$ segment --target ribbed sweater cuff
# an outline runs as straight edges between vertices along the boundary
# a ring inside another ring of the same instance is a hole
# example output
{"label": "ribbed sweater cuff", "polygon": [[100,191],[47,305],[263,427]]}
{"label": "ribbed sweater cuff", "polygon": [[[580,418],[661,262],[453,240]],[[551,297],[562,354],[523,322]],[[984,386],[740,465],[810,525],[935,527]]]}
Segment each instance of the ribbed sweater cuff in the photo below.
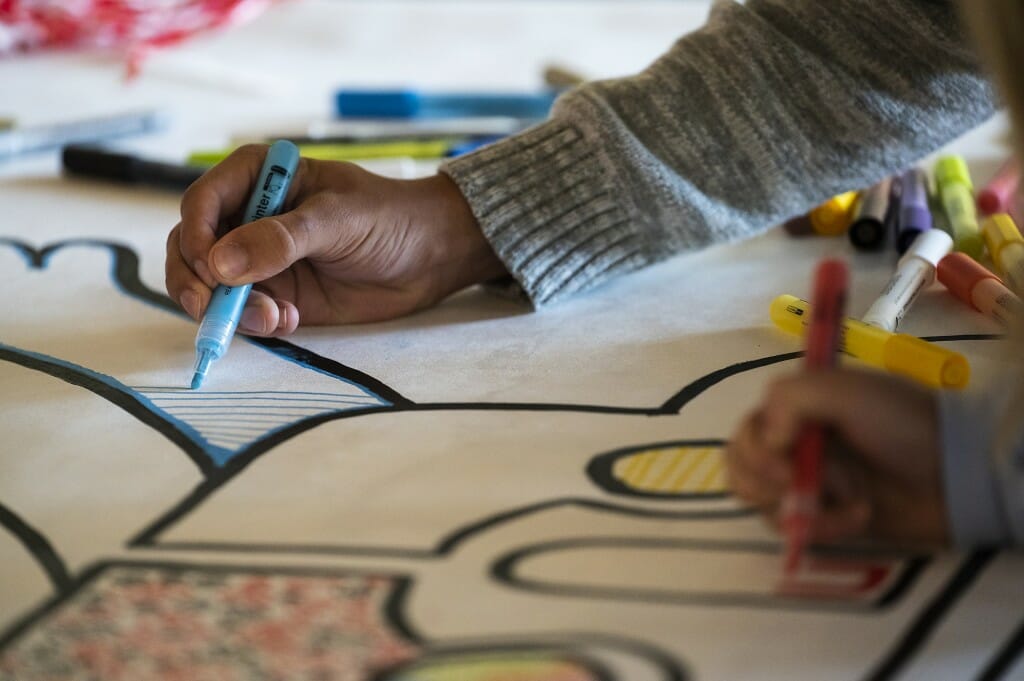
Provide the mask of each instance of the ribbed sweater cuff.
{"label": "ribbed sweater cuff", "polygon": [[551,303],[604,280],[650,264],[640,236],[621,203],[597,150],[601,145],[586,141],[577,127],[563,121],[552,120],[516,136],[444,164],[440,169],[459,186],[490,244],[536,308]]}
{"label": "ribbed sweater cuff", "polygon": [[958,391],[942,391],[939,395],[940,418],[942,437],[943,474],[948,516],[952,537],[956,546],[963,548],[1004,545],[1010,542],[1010,533],[1001,511],[999,490],[992,467],[992,451],[994,438],[993,401],[981,399],[976,395],[966,395]]}

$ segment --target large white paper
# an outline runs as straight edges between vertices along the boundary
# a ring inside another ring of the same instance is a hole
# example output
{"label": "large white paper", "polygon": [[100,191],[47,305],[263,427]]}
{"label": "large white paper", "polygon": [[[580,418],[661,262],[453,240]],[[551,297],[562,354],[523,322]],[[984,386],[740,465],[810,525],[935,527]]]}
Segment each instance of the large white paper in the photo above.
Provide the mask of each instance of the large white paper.
{"label": "large white paper", "polygon": [[[767,305],[779,293],[805,295],[815,259],[838,252],[852,263],[851,311],[866,309],[887,278],[895,256],[858,256],[841,240],[788,240],[779,233],[684,256],[540,313],[481,291],[467,290],[429,311],[384,324],[303,330],[284,342],[237,338],[199,392],[189,391],[195,327],[162,292],[164,238],[177,218],[177,197],[157,191],[58,178],[52,155],[8,165],[0,179],[0,540],[0,678],[308,678],[433,680],[901,679],[972,678],[987,669],[1010,679],[1020,668],[1021,558],[1013,555],[824,550],[800,593],[779,589],[779,539],[730,496],[721,462],[722,445],[770,378],[798,368],[799,342],[769,327]],[[133,102],[189,102],[227,131],[235,98],[145,79],[129,96],[120,89],[111,66],[46,57],[0,70],[5,82],[24,85],[51,76]],[[925,291],[904,327],[967,354],[979,376],[991,371],[998,353],[992,326],[937,288]],[[296,26],[345,27],[345,3],[309,3],[274,18]],[[242,55],[274,28],[257,22],[220,48]],[[323,27],[318,48],[347,59],[354,48]],[[981,169],[991,129],[962,143]],[[360,10],[364,21],[387,22],[395,6]],[[182,129],[149,143],[169,154]],[[498,4],[499,18],[541,10]],[[592,41],[603,37],[601,19],[590,17]],[[185,113],[186,130],[204,130],[195,114]],[[612,21],[617,8],[587,9]],[[283,116],[295,102],[267,106]],[[23,110],[46,117],[26,96]],[[92,101],[79,85],[74,101]]]}

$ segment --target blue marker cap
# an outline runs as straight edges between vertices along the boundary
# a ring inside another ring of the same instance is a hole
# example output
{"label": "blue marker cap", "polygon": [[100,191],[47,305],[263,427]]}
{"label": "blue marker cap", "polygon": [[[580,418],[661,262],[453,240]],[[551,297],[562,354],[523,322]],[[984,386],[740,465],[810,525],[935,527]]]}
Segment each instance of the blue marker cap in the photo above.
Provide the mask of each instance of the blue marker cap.
{"label": "blue marker cap", "polygon": [[[236,330],[252,285],[234,287],[220,285],[215,288],[196,337],[196,360],[191,387],[194,391],[200,387],[213,362],[221,357],[226,351]],[[271,145],[246,208],[242,225],[280,212],[298,164],[300,156],[298,148],[291,142],[281,140]]]}
{"label": "blue marker cap", "polygon": [[547,117],[557,95],[558,91],[543,91],[536,93],[420,93],[413,90],[398,90],[388,91],[343,89],[336,94],[336,108],[338,116],[348,118],[442,118],[465,117],[507,117],[529,119],[542,119]]}

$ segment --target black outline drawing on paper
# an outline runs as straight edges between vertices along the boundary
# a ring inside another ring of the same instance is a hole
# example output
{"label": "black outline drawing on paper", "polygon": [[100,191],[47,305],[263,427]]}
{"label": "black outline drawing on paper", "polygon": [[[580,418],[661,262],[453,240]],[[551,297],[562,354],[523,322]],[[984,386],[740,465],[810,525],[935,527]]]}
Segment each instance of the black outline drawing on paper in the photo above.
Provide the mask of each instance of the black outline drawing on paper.
{"label": "black outline drawing on paper", "polygon": [[900,598],[928,563],[928,557],[920,555],[893,555],[831,551],[831,555],[816,555],[820,561],[828,558],[848,569],[863,566],[863,572],[855,577],[863,582],[856,587],[870,598],[820,603],[814,598],[787,598],[783,592],[757,593],[689,591],[684,588],[647,588],[630,585],[608,586],[584,585],[567,578],[558,580],[531,578],[521,574],[521,566],[534,558],[589,549],[648,551],[652,549],[708,552],[726,555],[778,555],[777,543],[708,539],[665,539],[611,536],[545,541],[518,548],[499,557],[491,566],[491,575],[497,581],[515,588],[536,593],[580,598],[614,600],[680,605],[711,605],[723,607],[865,611],[883,609]]}
{"label": "black outline drawing on paper", "polygon": [[[689,401],[730,376],[801,357],[802,353],[792,352],[740,362],[707,374],[685,386],[661,404],[646,408],[594,404],[414,402],[371,376],[283,340],[250,338],[246,340],[281,358],[334,377],[347,386],[357,386],[380,401],[375,407],[366,403],[337,405],[341,408],[302,415],[299,419],[254,439],[221,460],[211,457],[200,439],[177,419],[142,393],[111,378],[62,360],[0,343],[0,358],[84,388],[116,405],[159,432],[190,456],[205,478],[178,503],[149,524],[129,542],[130,546],[172,549],[194,549],[346,555],[371,555],[407,558],[431,558],[448,554],[461,542],[489,528],[523,517],[558,507],[575,506],[598,512],[664,519],[740,518],[752,512],[742,508],[690,511],[636,507],[587,498],[556,498],[504,511],[450,531],[432,550],[381,547],[189,543],[185,542],[158,543],[159,535],[275,445],[328,421],[381,412],[429,411],[512,411],[577,412],[651,417],[677,415]],[[50,255],[61,248],[83,246],[108,249],[112,260],[112,279],[125,294],[174,314],[181,314],[167,297],[146,287],[138,277],[138,257],[127,247],[111,242],[83,240],[63,241],[38,249],[13,239],[0,239],[0,246],[15,248],[32,268],[44,268]],[[986,554],[977,554],[965,560],[957,574],[929,609],[931,615],[939,618],[983,569],[987,561]],[[60,565],[60,558],[43,536],[25,523],[4,522],[4,527],[15,534],[42,566]],[[891,669],[899,669],[924,641],[919,632],[934,626],[934,621],[912,627],[893,651],[873,678],[891,678]],[[66,570],[47,570],[60,595],[71,591]],[[990,340],[997,336],[970,334],[928,338],[935,341]],[[603,475],[590,471],[592,480],[608,492],[630,496],[601,483]],[[18,517],[9,511],[8,520]]]}

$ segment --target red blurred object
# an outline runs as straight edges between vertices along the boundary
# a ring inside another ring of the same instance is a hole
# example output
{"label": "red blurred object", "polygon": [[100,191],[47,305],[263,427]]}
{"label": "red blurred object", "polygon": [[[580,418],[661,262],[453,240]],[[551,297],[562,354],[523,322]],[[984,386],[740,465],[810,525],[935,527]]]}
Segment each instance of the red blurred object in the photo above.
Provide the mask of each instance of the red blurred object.
{"label": "red blurred object", "polygon": [[255,16],[276,0],[0,0],[0,56],[42,49],[79,49],[96,48],[122,51],[126,55],[129,78],[136,74],[147,51],[176,44],[198,33],[243,22]]}

